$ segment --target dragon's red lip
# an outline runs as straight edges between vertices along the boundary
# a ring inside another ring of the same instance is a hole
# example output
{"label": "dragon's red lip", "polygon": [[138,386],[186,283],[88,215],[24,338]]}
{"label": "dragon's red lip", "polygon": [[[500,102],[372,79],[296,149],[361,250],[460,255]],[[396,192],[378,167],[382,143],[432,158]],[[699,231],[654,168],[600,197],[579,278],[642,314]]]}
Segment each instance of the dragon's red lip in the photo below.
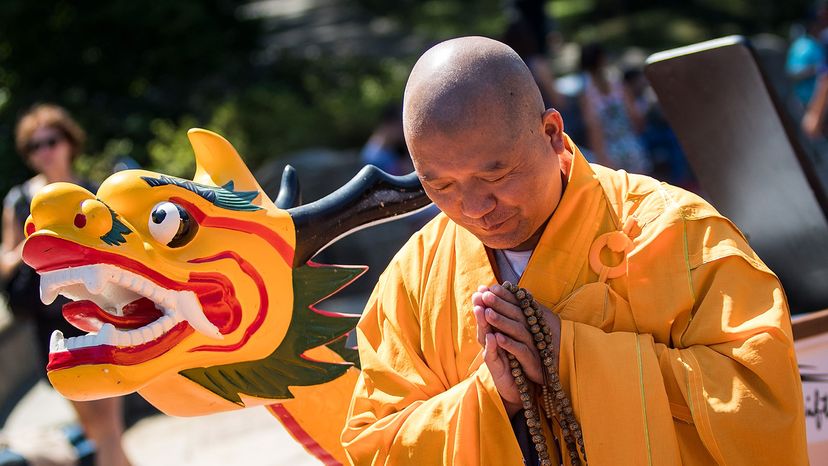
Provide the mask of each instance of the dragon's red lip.
{"label": "dragon's red lip", "polygon": [[49,371],[85,364],[103,364],[134,365],[155,358],[168,351],[195,331],[218,340],[238,327],[241,316],[240,307],[235,298],[232,284],[222,275],[214,273],[191,273],[187,283],[173,280],[136,261],[119,255],[96,250],[62,239],[45,235],[30,237],[24,249],[24,259],[41,273],[41,297],[48,303],[59,293],[75,301],[64,306],[63,312],[69,322],[90,334],[65,340],[60,332],[53,333],[50,349]]}
{"label": "dragon's red lip", "polygon": [[110,345],[103,345],[78,348],[71,350],[50,353],[47,368],[49,372],[85,365],[96,364],[110,364],[124,366],[139,364],[155,358],[165,353],[194,332],[185,322],[180,322],[159,338],[151,342],[129,347],[121,347]]}

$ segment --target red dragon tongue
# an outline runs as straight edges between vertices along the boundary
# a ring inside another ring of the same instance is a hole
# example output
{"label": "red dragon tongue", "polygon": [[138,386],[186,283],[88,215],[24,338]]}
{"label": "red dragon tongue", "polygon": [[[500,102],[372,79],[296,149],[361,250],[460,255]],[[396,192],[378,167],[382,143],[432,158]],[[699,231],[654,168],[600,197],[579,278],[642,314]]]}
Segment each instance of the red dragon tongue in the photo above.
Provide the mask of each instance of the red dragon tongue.
{"label": "red dragon tongue", "polygon": [[109,323],[120,329],[136,329],[151,323],[163,316],[162,312],[157,309],[152,301],[143,297],[124,306],[122,316],[113,315],[105,311],[92,301],[88,300],[75,301],[65,304],[62,309],[63,316],[71,324],[81,330],[88,332],[96,332],[105,323]]}

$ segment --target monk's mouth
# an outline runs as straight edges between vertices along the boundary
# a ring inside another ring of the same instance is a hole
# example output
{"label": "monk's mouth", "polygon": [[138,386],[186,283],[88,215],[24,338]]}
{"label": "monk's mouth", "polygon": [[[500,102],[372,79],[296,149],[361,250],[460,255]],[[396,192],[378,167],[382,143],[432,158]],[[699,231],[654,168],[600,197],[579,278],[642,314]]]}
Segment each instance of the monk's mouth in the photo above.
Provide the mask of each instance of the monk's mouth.
{"label": "monk's mouth", "polygon": [[41,300],[48,305],[60,294],[73,301],[63,306],[63,315],[72,325],[88,333],[82,336],[67,338],[59,331],[53,331],[50,342],[50,370],[80,363],[115,362],[111,361],[95,361],[113,352],[131,353],[140,352],[149,347],[170,346],[191,332],[190,328],[211,338],[221,339],[222,335],[216,326],[206,317],[198,297],[193,291],[168,289],[144,276],[111,264],[94,264],[41,272]]}
{"label": "monk's mouth", "polygon": [[512,215],[496,223],[486,226],[481,225],[481,229],[489,233],[497,231],[513,218],[516,216]]}

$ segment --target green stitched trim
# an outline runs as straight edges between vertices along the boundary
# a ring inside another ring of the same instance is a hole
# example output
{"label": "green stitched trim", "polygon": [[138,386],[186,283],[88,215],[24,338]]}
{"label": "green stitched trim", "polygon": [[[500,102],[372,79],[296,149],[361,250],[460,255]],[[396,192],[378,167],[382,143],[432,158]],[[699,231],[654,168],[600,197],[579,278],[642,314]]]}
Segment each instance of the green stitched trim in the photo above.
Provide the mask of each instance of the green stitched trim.
{"label": "green stitched trim", "polygon": [[649,435],[646,407],[646,402],[644,390],[643,371],[642,358],[641,354],[639,338],[635,336],[637,356],[638,357],[639,377],[640,393],[642,405],[642,410],[644,421],[644,430],[646,442],[648,458],[648,464],[652,466],[652,458]]}
{"label": "green stitched trim", "polygon": [[683,239],[684,256],[687,268],[688,281],[690,293],[694,302],[696,301],[696,298],[693,285],[693,281],[691,271],[691,265],[689,255],[689,250],[687,234],[687,220],[682,213]]}
{"label": "green stitched trim", "polygon": [[687,404],[693,418],[693,422],[695,423],[695,418],[693,410],[693,399],[691,389],[691,385],[690,376],[691,378],[690,369],[687,363],[682,362],[685,369],[686,376],[686,380]]}
{"label": "green stitched trim", "polygon": [[[682,218],[682,226],[683,230],[682,234],[684,255],[687,271],[687,277],[690,294],[695,307],[696,297],[693,284],[692,272],[689,254],[689,250],[687,234],[687,221],[682,212],[681,220]],[[686,326],[679,340],[680,344],[684,346],[683,339],[692,322],[695,315],[691,312]]]}
{"label": "green stitched trim", "polygon": [[160,175],[159,179],[147,176],[140,177],[151,187],[155,187],[171,185],[185,189],[194,193],[206,200],[219,207],[230,210],[239,211],[252,211],[261,210],[262,208],[251,203],[259,195],[259,191],[236,191],[234,187],[234,182],[230,181],[222,186],[211,186],[198,183],[189,180],[185,180],[164,175]]}

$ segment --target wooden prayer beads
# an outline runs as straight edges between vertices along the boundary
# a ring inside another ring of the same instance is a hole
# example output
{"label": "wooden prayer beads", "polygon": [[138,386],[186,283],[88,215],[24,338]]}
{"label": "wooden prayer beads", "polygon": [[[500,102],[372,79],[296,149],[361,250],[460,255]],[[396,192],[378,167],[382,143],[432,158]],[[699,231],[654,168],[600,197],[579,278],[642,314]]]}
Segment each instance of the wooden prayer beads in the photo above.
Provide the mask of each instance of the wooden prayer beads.
{"label": "wooden prayer beads", "polygon": [[[560,427],[562,436],[567,448],[572,466],[581,465],[578,450],[586,463],[586,456],[583,437],[580,425],[574,415],[574,411],[560,381],[557,369],[556,356],[551,348],[552,340],[550,328],[541,314],[537,303],[528,291],[507,281],[502,286],[516,297],[526,319],[527,326],[531,333],[545,370],[543,372],[544,381],[541,398],[546,417],[557,422]],[[533,402],[533,397],[530,393],[529,382],[520,364],[512,354],[507,353],[512,374],[519,391],[524,413],[531,437],[542,466],[552,466],[542,430],[538,410]]]}

